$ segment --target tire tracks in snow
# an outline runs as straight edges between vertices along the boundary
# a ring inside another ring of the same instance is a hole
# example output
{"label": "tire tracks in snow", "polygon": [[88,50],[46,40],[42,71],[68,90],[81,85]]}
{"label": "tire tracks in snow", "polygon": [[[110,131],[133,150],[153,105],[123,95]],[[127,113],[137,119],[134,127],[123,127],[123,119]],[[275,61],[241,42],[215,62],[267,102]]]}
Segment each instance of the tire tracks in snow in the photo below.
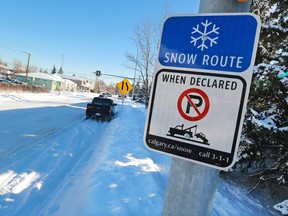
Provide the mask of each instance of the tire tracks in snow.
{"label": "tire tracks in snow", "polygon": [[[55,133],[47,134],[45,137],[30,145],[17,150],[17,155],[14,156],[10,154],[1,165],[1,172],[9,170],[12,170],[18,173],[22,172],[31,171],[39,173],[40,175],[35,184],[19,194],[15,195],[11,194],[4,195],[4,197],[13,197],[14,202],[18,202],[17,209],[6,209],[8,215],[14,215],[26,213],[31,215],[32,210],[37,216],[39,208],[27,204],[27,202],[34,202],[30,200],[40,199],[38,193],[39,193],[46,188],[52,189],[48,194],[46,190],[45,198],[40,196],[40,198],[46,200],[53,196],[56,192],[66,180],[77,173],[77,171],[72,171],[77,164],[86,163],[90,162],[85,159],[90,157],[91,152],[95,151],[94,148],[101,148],[98,140],[101,135],[101,131],[105,131],[109,123],[101,122],[83,120],[83,117],[75,117],[76,121],[62,130]],[[34,187],[40,184],[40,192]],[[0,200],[0,206],[4,205],[9,207],[9,203],[2,204]]]}
{"label": "tire tracks in snow", "polygon": [[[81,184],[85,181],[89,181],[89,179],[93,174],[97,168],[97,164],[105,157],[105,153],[104,153],[109,146],[107,140],[106,134],[109,134],[118,129],[117,123],[114,118],[110,123],[104,122],[99,122],[92,120],[82,121],[80,124],[73,128],[64,135],[54,141],[54,145],[61,144],[65,139],[67,144],[61,147],[57,150],[55,147],[54,151],[58,153],[56,157],[58,162],[49,167],[44,184],[51,184],[47,187],[52,189],[51,185],[55,185],[54,189],[49,194],[49,195],[41,205],[32,211],[32,215],[39,215],[40,209],[44,214],[51,214],[56,211],[58,211],[60,207],[56,199],[60,199],[64,196],[63,191],[67,191],[74,186]],[[50,179],[61,179],[61,182],[54,182]]]}

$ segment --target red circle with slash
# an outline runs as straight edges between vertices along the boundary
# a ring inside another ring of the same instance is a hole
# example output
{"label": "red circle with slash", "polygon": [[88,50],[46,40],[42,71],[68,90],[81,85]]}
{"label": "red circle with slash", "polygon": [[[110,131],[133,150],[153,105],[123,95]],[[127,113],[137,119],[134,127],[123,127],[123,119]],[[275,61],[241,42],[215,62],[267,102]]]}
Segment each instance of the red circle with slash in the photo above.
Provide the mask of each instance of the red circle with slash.
{"label": "red circle with slash", "polygon": [[[178,100],[177,107],[180,114],[184,119],[191,121],[196,121],[200,120],[205,117],[209,110],[210,106],[209,98],[205,92],[199,89],[195,88],[190,88],[192,89],[185,90],[180,96]],[[183,100],[187,100],[187,102],[186,111],[184,111],[182,106]],[[192,116],[191,117],[190,110],[192,109],[194,110],[196,115]],[[199,109],[199,107],[203,107],[205,108]],[[196,100],[199,103],[195,103]],[[202,105],[203,103],[204,101],[204,105]]]}

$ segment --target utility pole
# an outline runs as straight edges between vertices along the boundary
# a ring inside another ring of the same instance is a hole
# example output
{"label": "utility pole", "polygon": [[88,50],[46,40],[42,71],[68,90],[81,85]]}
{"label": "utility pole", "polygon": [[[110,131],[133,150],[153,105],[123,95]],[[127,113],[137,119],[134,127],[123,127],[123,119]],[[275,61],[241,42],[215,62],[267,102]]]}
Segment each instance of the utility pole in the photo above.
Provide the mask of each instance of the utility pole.
{"label": "utility pole", "polygon": [[63,72],[63,65],[64,59],[64,55],[62,55],[62,65],[61,66]]}
{"label": "utility pole", "polygon": [[[59,78],[60,77],[59,91],[59,95],[61,92],[62,81],[62,77],[60,74]],[[64,73],[63,68],[64,56],[63,54],[62,56],[62,60],[61,69],[61,73],[65,74]]]}
{"label": "utility pole", "polygon": [[[175,158],[173,157],[170,171],[163,211],[163,216],[173,216],[177,215],[186,216],[207,216],[211,215],[216,190],[219,179],[220,171],[210,167],[201,165],[184,160]],[[251,0],[201,0],[198,13],[218,13],[249,12]]]}
{"label": "utility pole", "polygon": [[31,53],[27,52],[26,52],[28,55],[28,61],[26,71],[26,79],[25,80],[28,85],[28,73],[29,69],[30,57]]}

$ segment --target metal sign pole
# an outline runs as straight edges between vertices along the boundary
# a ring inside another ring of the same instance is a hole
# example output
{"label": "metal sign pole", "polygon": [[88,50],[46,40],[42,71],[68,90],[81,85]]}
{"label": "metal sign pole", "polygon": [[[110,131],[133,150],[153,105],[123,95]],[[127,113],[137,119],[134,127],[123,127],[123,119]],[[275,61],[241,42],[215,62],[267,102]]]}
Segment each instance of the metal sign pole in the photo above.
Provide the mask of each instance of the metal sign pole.
{"label": "metal sign pole", "polygon": [[219,170],[206,166],[201,165],[180,159],[174,158],[173,159],[169,176],[169,180],[164,208],[163,209],[163,215],[171,215],[192,216],[211,215],[211,209],[212,211],[214,197],[219,179]]}
{"label": "metal sign pole", "polygon": [[122,96],[122,103],[121,112],[120,119],[121,121],[123,109],[124,98],[133,88],[133,86],[132,86],[127,78],[124,79],[120,82],[116,84],[117,89],[119,90]]}
{"label": "metal sign pole", "polygon": [[[167,216],[172,216],[179,215],[183,216],[187,215],[192,216],[206,216],[211,215],[213,205],[214,197],[219,179],[219,170],[180,159],[174,158],[173,157],[170,171],[165,202],[162,215]],[[250,0],[244,3],[236,0],[200,0],[199,13],[212,13],[235,12],[249,12]]]}
{"label": "metal sign pole", "polygon": [[124,95],[122,95],[122,101],[121,110],[120,119],[121,121],[123,111],[123,107],[124,99]]}

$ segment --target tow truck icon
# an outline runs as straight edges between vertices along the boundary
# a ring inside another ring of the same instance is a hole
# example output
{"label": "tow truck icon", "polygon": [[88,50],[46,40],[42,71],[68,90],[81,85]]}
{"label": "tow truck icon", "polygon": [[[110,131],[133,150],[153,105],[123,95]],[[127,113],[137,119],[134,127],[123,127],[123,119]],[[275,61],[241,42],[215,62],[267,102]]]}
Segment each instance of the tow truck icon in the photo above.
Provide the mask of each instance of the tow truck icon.
{"label": "tow truck icon", "polygon": [[[208,142],[208,140],[206,137],[202,132],[198,133],[197,132],[197,125],[190,127],[184,129],[184,124],[180,125],[175,126],[177,127],[170,127],[170,128],[167,135],[182,139],[188,140],[203,144],[210,145]],[[193,138],[196,137],[197,139]],[[194,131],[194,135],[193,133]],[[178,136],[175,136],[176,135]],[[199,141],[200,140],[202,141]]]}

